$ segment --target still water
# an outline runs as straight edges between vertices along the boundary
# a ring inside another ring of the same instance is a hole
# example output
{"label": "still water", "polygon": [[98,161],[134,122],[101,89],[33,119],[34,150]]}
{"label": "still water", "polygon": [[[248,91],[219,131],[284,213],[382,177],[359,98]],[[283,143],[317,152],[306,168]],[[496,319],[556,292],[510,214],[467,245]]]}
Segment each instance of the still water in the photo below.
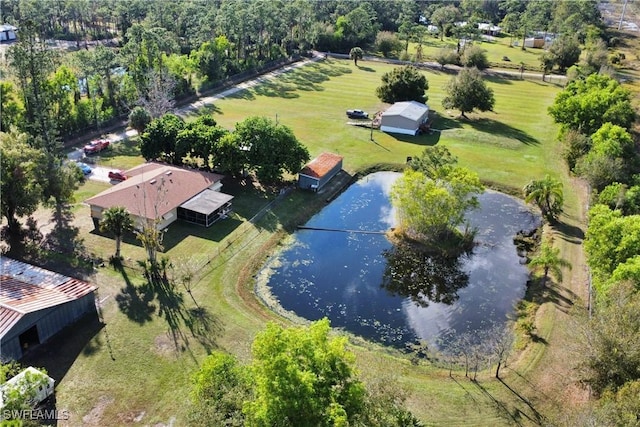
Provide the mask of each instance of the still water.
{"label": "still water", "polygon": [[[312,230],[297,230],[291,244],[270,260],[265,267],[270,292],[283,308],[309,320],[316,320],[326,316],[331,320],[332,325],[381,343],[400,347],[421,340],[434,344],[445,334],[487,328],[495,322],[505,322],[515,303],[524,296],[528,272],[517,252],[512,240],[517,231],[534,229],[540,222],[521,201],[498,192],[486,192],[479,197],[480,208],[468,214],[467,219],[477,231],[473,253],[454,259],[435,259],[428,256],[408,253],[406,249],[397,248],[382,234]],[[364,178],[351,186],[307,223],[307,227],[369,231],[385,231],[394,226],[395,218],[389,195],[391,186],[400,174],[390,172],[378,172]]]}

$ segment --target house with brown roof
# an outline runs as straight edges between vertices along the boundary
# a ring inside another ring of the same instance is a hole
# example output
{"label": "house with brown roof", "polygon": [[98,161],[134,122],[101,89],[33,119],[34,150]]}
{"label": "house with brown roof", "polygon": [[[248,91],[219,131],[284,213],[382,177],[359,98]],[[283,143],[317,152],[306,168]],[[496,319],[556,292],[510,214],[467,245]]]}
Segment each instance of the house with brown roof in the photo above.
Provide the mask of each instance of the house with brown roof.
{"label": "house with brown roof", "polygon": [[64,328],[86,315],[96,313],[95,294],[96,287],[87,282],[66,276],[16,260],[0,256],[0,360],[20,359],[27,350],[46,341]]}
{"label": "house with brown roof", "polygon": [[321,154],[305,166],[298,174],[298,186],[303,189],[310,189],[314,191],[317,191],[329,182],[336,174],[342,170],[343,157],[336,154],[326,152]]}
{"label": "house with brown roof", "polygon": [[225,217],[230,213],[232,196],[219,191],[222,187],[222,175],[208,172],[173,166],[157,162],[147,162],[125,172],[127,179],[100,193],[86,200],[91,209],[91,216],[97,228],[103,211],[114,206],[124,207],[132,216],[136,227],[155,222],[158,229],[163,229],[178,219],[208,227],[218,220]]}

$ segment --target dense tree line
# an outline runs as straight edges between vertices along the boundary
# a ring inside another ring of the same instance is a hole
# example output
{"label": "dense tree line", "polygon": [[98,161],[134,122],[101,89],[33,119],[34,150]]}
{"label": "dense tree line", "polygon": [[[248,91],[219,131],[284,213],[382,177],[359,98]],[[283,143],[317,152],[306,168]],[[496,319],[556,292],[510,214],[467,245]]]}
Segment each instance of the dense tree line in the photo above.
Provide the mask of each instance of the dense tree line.
{"label": "dense tree line", "polygon": [[223,172],[235,176],[253,172],[262,183],[272,183],[280,180],[284,173],[296,174],[309,159],[309,152],[297,139],[290,128],[263,117],[250,117],[236,124],[236,129],[232,133],[218,125],[211,116],[203,116],[192,122],[186,123],[176,115],[168,114],[151,121],[141,136],[141,153],[146,160],[161,160],[177,165],[185,165]]}
{"label": "dense tree line", "polygon": [[637,409],[640,405],[636,390],[640,378],[638,346],[640,323],[638,306],[640,275],[640,167],[636,143],[632,129],[637,115],[631,101],[631,93],[610,76],[600,72],[598,50],[604,48],[600,43],[590,45],[586,62],[580,66],[565,89],[558,94],[548,112],[561,127],[559,136],[569,170],[583,178],[589,183],[592,190],[586,235],[584,246],[590,271],[594,297],[593,314],[582,330],[581,356],[579,363],[580,380],[597,396],[593,410],[587,417],[598,425],[630,425],[637,421]]}
{"label": "dense tree line", "polygon": [[[144,106],[154,118],[171,110],[174,100],[191,95],[228,77],[308,49],[348,53],[355,46],[389,55],[408,57],[409,41],[420,44],[414,59],[422,61],[421,44],[426,35],[426,27],[417,22],[421,16],[440,26],[441,34],[461,40],[480,36],[474,24],[482,20],[501,24],[512,34],[527,34],[535,29],[570,35],[582,44],[588,42],[592,48],[589,63],[594,67],[602,63],[602,47],[595,42],[604,36],[595,2],[515,2],[508,0],[446,2],[405,0],[392,2],[376,0],[310,2],[305,0],[288,1],[186,0],[171,3],[115,0],[78,2],[69,0],[46,2],[27,0],[1,0],[0,5],[2,19],[19,27],[19,42],[9,55],[14,79],[2,82],[3,115],[0,130],[7,131],[11,125],[22,127],[22,116],[31,119],[33,108],[55,112],[53,126],[61,138],[90,127],[98,128],[110,119],[127,114],[137,106]],[[40,92],[26,91],[23,83],[25,66],[23,51],[40,52],[39,76],[34,76],[40,86]],[[482,68],[487,66],[486,56],[473,45],[468,51],[444,60]],[[74,41],[78,51],[57,57],[43,42],[48,39],[64,39]],[[555,53],[550,51],[547,63],[562,68],[572,65],[571,54],[565,55],[567,43],[559,42]],[[470,24],[463,27],[453,24],[462,19]],[[94,48],[90,42],[101,42]]]}

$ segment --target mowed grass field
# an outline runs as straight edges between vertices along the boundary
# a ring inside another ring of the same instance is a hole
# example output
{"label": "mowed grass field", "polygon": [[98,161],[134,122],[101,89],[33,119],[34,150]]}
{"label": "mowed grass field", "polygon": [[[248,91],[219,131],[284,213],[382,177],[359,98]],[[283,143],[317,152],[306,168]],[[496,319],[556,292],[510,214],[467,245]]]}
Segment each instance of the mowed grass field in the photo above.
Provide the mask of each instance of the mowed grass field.
{"label": "mowed grass field", "polygon": [[[273,207],[272,211],[255,225],[245,222],[273,199],[274,195],[231,183],[222,190],[235,195],[236,216],[207,230],[175,223],[165,237],[166,255],[178,266],[192,261],[198,268],[191,287],[193,299],[181,288],[182,299],[169,310],[140,290],[143,282],[138,271],[127,267],[122,274],[108,266],[100,268],[92,281],[98,286],[105,325],[95,333],[86,333],[86,325],[75,328],[89,338],[76,338],[76,351],[48,357],[49,371],[58,374],[57,408],[70,410],[71,419],[58,425],[126,425],[138,422],[144,425],[184,425],[187,419],[191,376],[210,349],[221,349],[249,361],[251,341],[268,320],[288,323],[263,307],[253,296],[252,275],[286,233],[282,227],[304,217],[311,204],[321,205],[313,193],[293,192]],[[555,138],[557,129],[545,112],[560,88],[548,84],[529,81],[491,79],[488,83],[496,93],[495,111],[469,115],[469,120],[458,120],[458,112],[442,110],[441,103],[450,74],[424,71],[430,85],[428,103],[436,114],[432,127],[441,131],[418,137],[393,136],[373,130],[373,142],[370,129],[347,125],[346,108],[362,108],[371,114],[387,107],[374,96],[382,74],[394,68],[389,64],[361,62],[357,68],[349,61],[332,60],[311,64],[220,101],[207,110],[222,125],[230,129],[238,122],[251,115],[266,116],[292,128],[298,139],[308,147],[312,157],[326,150],[343,155],[345,171],[352,173],[381,162],[404,163],[407,156],[416,156],[428,145],[440,144],[449,147],[465,166],[478,172],[482,179],[516,189],[548,172],[565,180]],[[358,367],[367,381],[391,377],[410,388],[409,407],[428,425],[530,425],[542,423],[545,410],[555,411],[555,399],[539,394],[529,381],[513,371],[535,372],[545,344],[532,344],[518,363],[504,370],[505,384],[492,379],[492,372],[483,372],[475,384],[458,372],[450,379],[446,370],[436,369],[425,362],[415,365],[408,358],[388,349],[356,340],[351,348],[356,352]],[[90,252],[106,259],[114,251],[114,240],[93,231],[87,207],[78,203],[74,211],[81,238]],[[167,320],[197,304],[207,315],[207,339],[194,337],[184,325],[171,329]],[[121,251],[130,266],[144,257],[144,250],[132,239],[126,239]],[[102,190],[106,186],[88,182],[78,191],[79,201]],[[569,215],[577,215],[577,197],[567,193]],[[541,323],[540,336],[548,337],[554,325]]]}
{"label": "mowed grass field", "polygon": [[[543,49],[533,48],[529,48],[521,49],[522,41],[521,37],[512,39],[508,34],[502,34],[498,36],[486,36],[480,40],[472,42],[486,51],[488,60],[492,65],[492,67],[503,68],[513,68],[518,69],[522,62],[527,70],[536,71],[540,71],[540,56],[544,51]],[[445,37],[443,41],[438,37],[428,36],[423,39],[423,55],[430,60],[434,60],[440,50],[444,48],[455,50],[457,49],[457,39]],[[410,56],[415,55],[417,44],[412,42],[409,45],[408,52]],[[510,59],[505,62],[504,57]],[[518,46],[513,45],[512,43],[518,43]]]}
{"label": "mowed grass field", "polygon": [[235,123],[253,115],[266,116],[292,128],[299,140],[309,148],[312,157],[326,150],[345,156],[344,168],[351,172],[377,162],[404,162],[407,156],[414,156],[422,152],[425,146],[437,144],[445,145],[460,158],[460,162],[479,173],[483,179],[520,187],[532,179],[554,172],[559,164],[555,147],[557,129],[547,114],[547,108],[552,102],[559,88],[548,83],[494,78],[488,79],[488,85],[494,90],[496,101],[494,112],[469,114],[470,120],[458,119],[459,111],[443,111],[442,100],[445,95],[445,86],[453,75],[445,72],[424,71],[429,84],[428,103],[435,118],[432,128],[443,131],[416,137],[388,134],[374,130],[372,143],[370,129],[348,125],[345,110],[352,108],[363,109],[371,114],[388,108],[374,94],[383,74],[392,70],[394,65],[360,61],[357,68],[352,62],[332,59],[328,62],[316,63],[282,76],[275,82],[264,84],[254,90],[246,91],[220,101],[211,109],[218,123],[232,130]]}

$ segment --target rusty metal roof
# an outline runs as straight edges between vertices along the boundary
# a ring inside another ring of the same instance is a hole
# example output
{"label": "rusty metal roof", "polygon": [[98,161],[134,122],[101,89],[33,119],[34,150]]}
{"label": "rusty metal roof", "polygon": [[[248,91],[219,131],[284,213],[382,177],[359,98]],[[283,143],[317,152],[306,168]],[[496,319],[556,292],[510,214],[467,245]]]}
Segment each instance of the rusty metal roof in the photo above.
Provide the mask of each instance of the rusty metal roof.
{"label": "rusty metal roof", "polygon": [[66,276],[32,265],[4,257],[0,257],[0,339],[24,314],[66,303],[82,297],[94,291],[96,287],[87,282]]}
{"label": "rusty metal roof", "polygon": [[0,306],[0,337],[2,337],[22,318],[23,314],[17,311],[7,308]]}
{"label": "rusty metal roof", "polygon": [[308,176],[315,178],[321,178],[324,176],[335,167],[343,160],[343,157],[332,153],[324,152],[305,166],[299,173],[300,174]]}
{"label": "rusty metal roof", "polygon": [[72,301],[74,298],[58,290],[49,289],[17,280],[4,275],[0,277],[0,305],[4,307],[12,309],[21,313],[28,313]]}

